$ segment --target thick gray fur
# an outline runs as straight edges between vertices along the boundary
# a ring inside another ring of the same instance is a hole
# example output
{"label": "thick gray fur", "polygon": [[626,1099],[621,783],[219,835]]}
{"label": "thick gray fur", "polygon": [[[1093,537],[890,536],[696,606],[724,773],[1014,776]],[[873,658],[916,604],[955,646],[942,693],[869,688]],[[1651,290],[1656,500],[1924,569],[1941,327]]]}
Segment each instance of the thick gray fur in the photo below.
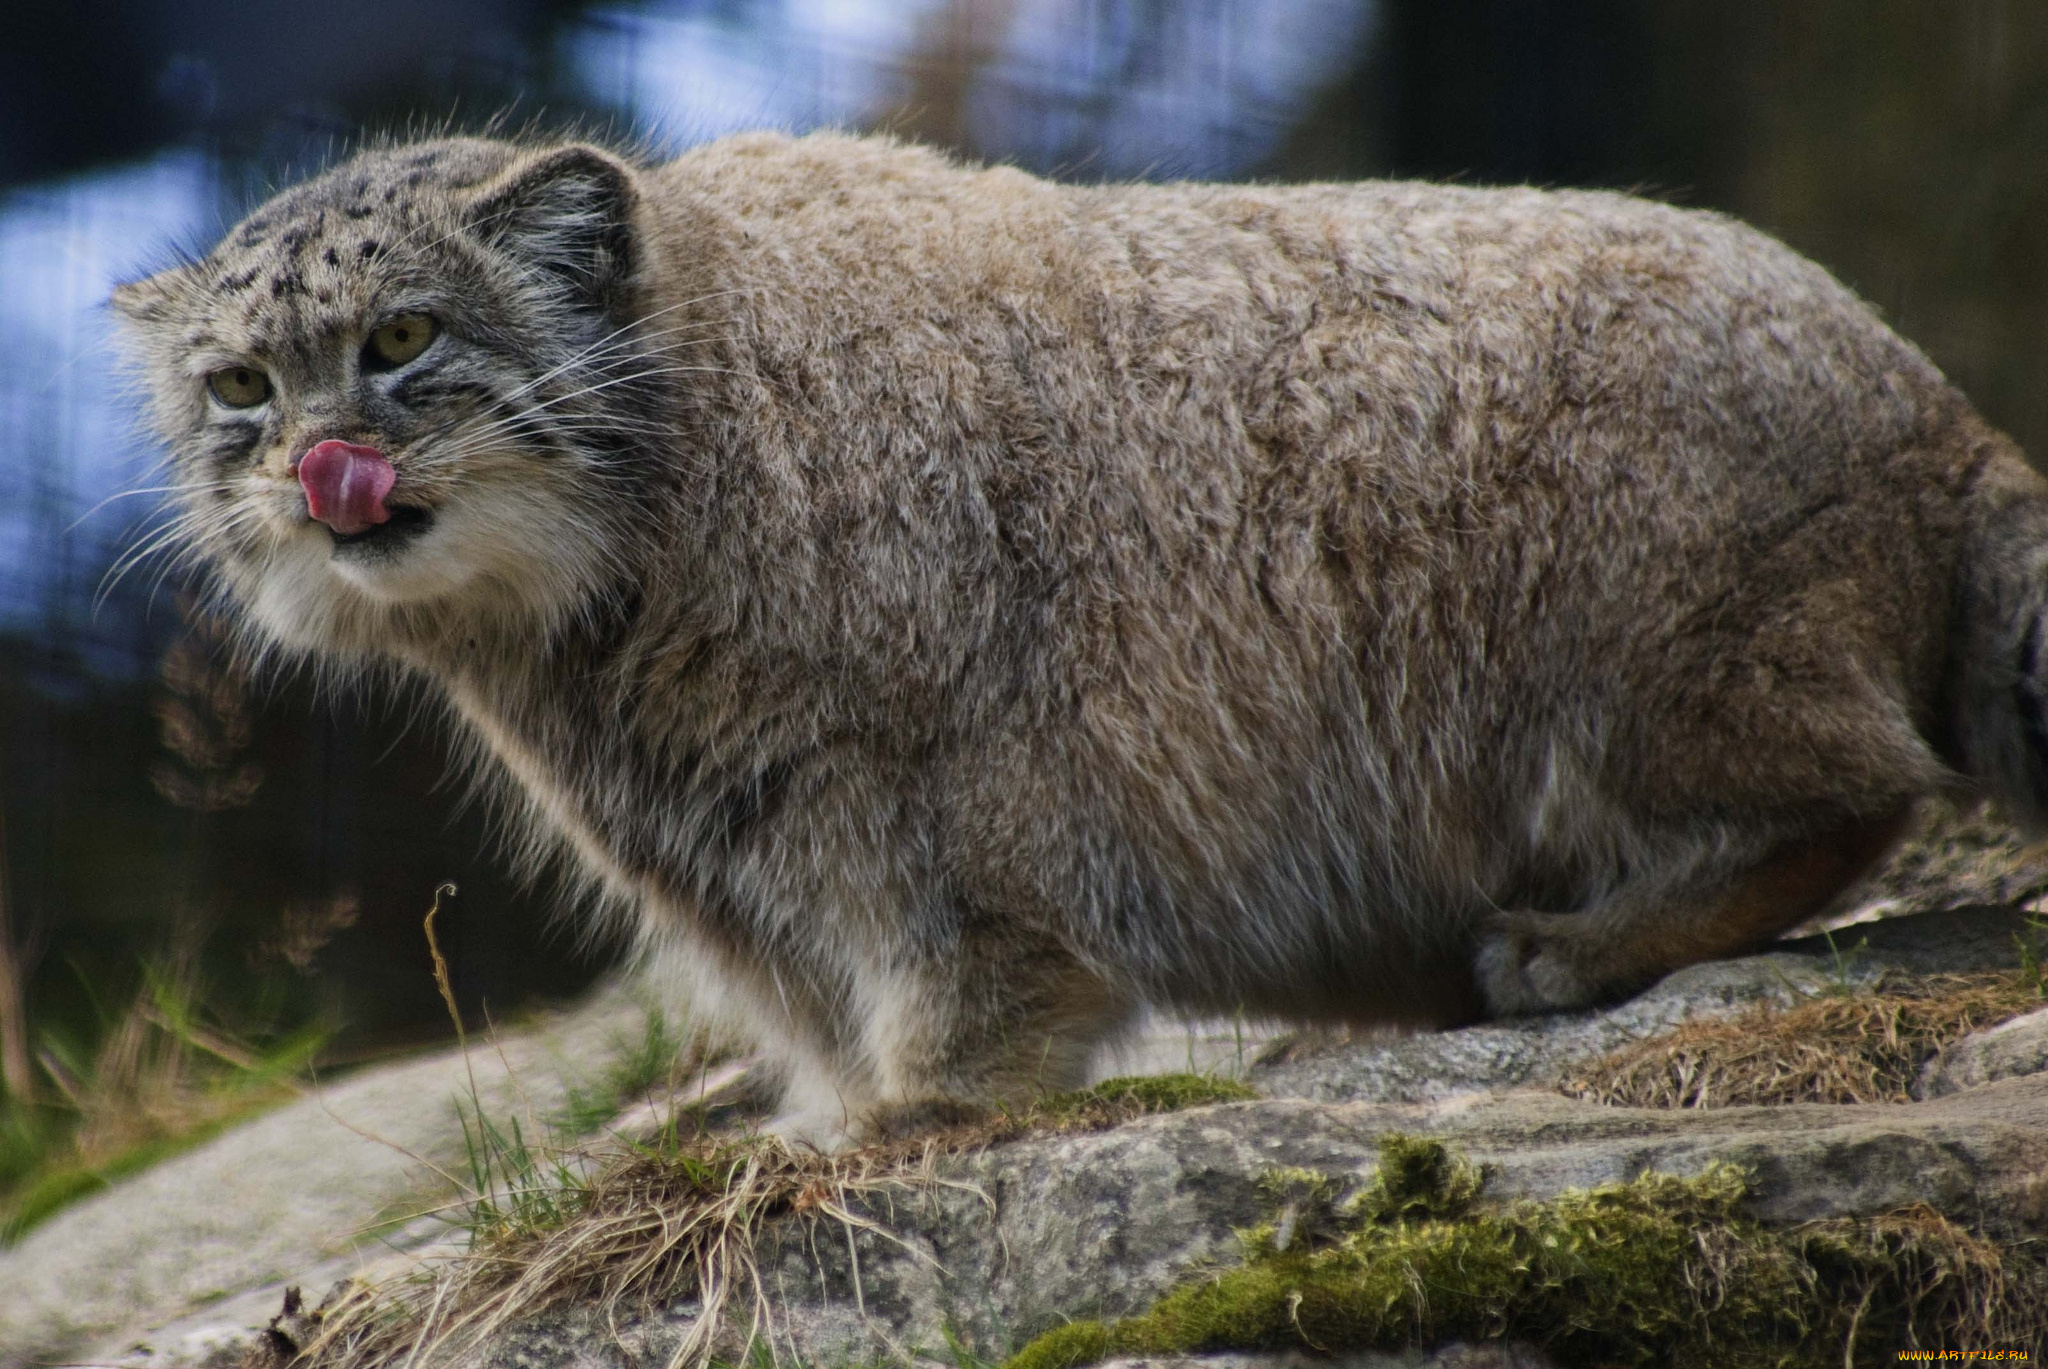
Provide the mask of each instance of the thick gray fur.
{"label": "thick gray fur", "polygon": [[[1306,1019],[1441,1021],[1583,1003],[1754,941],[1813,912],[1876,856],[1916,797],[1943,787],[1987,790],[2037,824],[2048,804],[2048,488],[1924,358],[1818,267],[1737,222],[1615,195],[1412,185],[1065,187],[875,139],[744,135],[650,166],[586,146],[448,140],[369,151],[264,206],[206,257],[118,291],[182,490],[177,542],[208,569],[260,650],[427,682],[540,858],[555,850],[687,970],[695,1003],[737,1019],[788,1063],[788,1130],[841,1142],[921,1104],[1010,1100],[1069,1084],[1140,1003]],[[344,544],[307,518],[293,463],[325,437],[387,451],[413,531]],[[416,363],[374,374],[358,362],[369,330],[403,312],[432,313],[443,334]],[[205,374],[228,364],[263,368],[276,393],[252,411],[208,399]]]}

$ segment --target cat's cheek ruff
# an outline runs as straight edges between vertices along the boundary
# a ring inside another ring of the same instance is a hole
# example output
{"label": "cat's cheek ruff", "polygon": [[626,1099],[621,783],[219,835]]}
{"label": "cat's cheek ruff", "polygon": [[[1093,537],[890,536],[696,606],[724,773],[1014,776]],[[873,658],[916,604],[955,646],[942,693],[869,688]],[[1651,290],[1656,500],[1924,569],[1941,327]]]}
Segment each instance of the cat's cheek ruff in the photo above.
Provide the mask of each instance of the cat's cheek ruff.
{"label": "cat's cheek ruff", "polygon": [[619,540],[594,516],[541,484],[522,488],[501,486],[471,491],[442,507],[435,528],[437,553],[460,561],[470,572],[464,596],[480,614],[504,618],[509,606],[547,633],[583,610],[616,568],[609,565],[609,551]]}
{"label": "cat's cheek ruff", "polygon": [[340,556],[325,529],[305,522],[259,549],[217,560],[218,570],[261,637],[292,656],[340,656],[359,664],[370,658],[416,655],[422,631],[433,637],[482,626],[526,640],[549,635],[587,609],[608,576],[617,572],[607,556],[605,535],[594,519],[542,490],[518,491],[474,491],[436,505],[434,526],[387,555],[372,559]]}
{"label": "cat's cheek ruff", "polygon": [[442,530],[436,527],[403,546],[371,559],[335,554],[330,556],[331,570],[347,586],[370,600],[392,604],[430,603],[455,596],[475,579],[476,567],[458,554],[451,555],[439,544],[447,540]]}
{"label": "cat's cheek ruff", "polygon": [[326,553],[309,537],[294,537],[262,557],[226,567],[224,576],[233,595],[242,602],[261,633],[292,653],[357,652],[364,648],[357,631],[350,631],[349,595],[338,595]]}
{"label": "cat's cheek ruff", "polygon": [[600,530],[544,490],[472,489],[436,505],[433,527],[380,555],[358,556],[329,552],[329,569],[344,589],[381,605],[429,605],[464,616],[503,619],[512,611],[551,626],[585,601],[602,577],[604,541]]}

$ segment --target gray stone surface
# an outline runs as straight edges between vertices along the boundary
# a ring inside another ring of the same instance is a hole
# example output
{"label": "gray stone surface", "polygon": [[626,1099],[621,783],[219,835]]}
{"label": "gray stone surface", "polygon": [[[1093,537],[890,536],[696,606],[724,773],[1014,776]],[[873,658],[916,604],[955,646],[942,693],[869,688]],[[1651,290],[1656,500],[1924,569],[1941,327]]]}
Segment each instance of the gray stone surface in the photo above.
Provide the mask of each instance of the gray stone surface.
{"label": "gray stone surface", "polygon": [[1451,1343],[1431,1350],[1418,1349],[1399,1353],[1364,1352],[1320,1357],[1299,1352],[1279,1352],[1264,1354],[1222,1354],[1193,1356],[1125,1358],[1105,1362],[1100,1369],[1553,1369],[1555,1362],[1535,1347],[1524,1345]]}
{"label": "gray stone surface", "polygon": [[1805,957],[1825,978],[1845,977],[1851,984],[1867,984],[1886,974],[1929,975],[2018,966],[2020,939],[2036,940],[2042,935],[2038,917],[2024,908],[1977,906],[1920,913],[1854,925],[1829,934],[1780,943],[1773,951]]}
{"label": "gray stone surface", "polygon": [[202,1347],[247,1327],[253,1308],[265,1319],[276,1310],[285,1281],[314,1283],[389,1257],[411,1255],[447,1231],[431,1219],[372,1236],[373,1225],[435,1204],[452,1192],[464,1152],[455,1101],[470,1098],[471,1079],[488,1116],[536,1118],[561,1104],[566,1083],[590,1079],[614,1057],[619,1041],[638,1039],[646,1011],[628,996],[604,994],[573,1014],[492,1041],[473,1039],[468,1060],[448,1050],[345,1077],[75,1205],[0,1252],[0,1366],[77,1353],[93,1343],[117,1351],[168,1323],[187,1320],[172,1337],[182,1347]]}
{"label": "gray stone surface", "polygon": [[[1688,970],[1616,1009],[1419,1036],[1280,1044],[1244,1072],[1266,1099],[1145,1119],[1108,1132],[1032,1137],[949,1163],[940,1187],[899,1193],[861,1209],[879,1228],[853,1234],[819,1214],[773,1226],[763,1252],[778,1351],[826,1363],[947,1357],[948,1335],[993,1358],[1067,1318],[1136,1313],[1184,1278],[1236,1258],[1235,1230],[1266,1217],[1258,1178],[1277,1166],[1311,1166],[1355,1185],[1369,1177],[1388,1130],[1440,1136],[1488,1167],[1492,1195],[1541,1197],[1656,1170],[1689,1175],[1720,1159],[1755,1171],[1760,1214],[1777,1221],[1881,1213],[1920,1201],[2003,1234],[2048,1236],[2048,1057],[2032,1019],[1961,1042],[1943,1058],[1943,1087],[1918,1104],[1661,1111],[1608,1108],[1559,1096],[1549,1083],[1574,1062],[1690,1018],[1883,978],[2013,965],[2022,913],[1976,909],[1903,918],[1824,941],[1785,944],[1769,955]],[[55,1223],[0,1264],[50,1285],[50,1270],[103,1268],[125,1250],[159,1275],[150,1309],[188,1300],[175,1321],[159,1310],[144,1353],[132,1333],[100,1342],[93,1356],[158,1369],[193,1365],[277,1312],[286,1276],[317,1294],[356,1254],[325,1188],[360,1167],[403,1176],[405,1164],[333,1127],[322,1141],[258,1124]],[[699,1313],[690,1300],[609,1317],[575,1306],[503,1330],[467,1362],[499,1366],[634,1366],[666,1362]],[[1205,1067],[1233,1074],[1258,1037],[1235,1026],[1156,1024],[1100,1072]],[[248,1227],[251,1258],[219,1259],[235,1220],[217,1194],[262,1181],[273,1208],[295,1186],[312,1204],[276,1232]],[[444,1058],[436,1075],[422,1061],[351,1084],[423,1115],[420,1099],[447,1098],[454,1081]],[[1533,1352],[1480,1348],[1343,1361],[1358,1366],[1541,1366]],[[202,1267],[261,1272],[211,1307],[190,1307]],[[117,1289],[143,1286],[130,1271],[94,1294],[97,1321],[43,1322],[43,1330],[113,1325]],[[1223,1369],[1302,1369],[1286,1356],[1174,1361]]]}
{"label": "gray stone surface", "polygon": [[1514,1020],[1437,1033],[1393,1034],[1320,1041],[1312,1036],[1278,1049],[1247,1072],[1246,1081],[1267,1095],[1330,1101],[1425,1101],[1550,1081],[1573,1064],[1670,1029],[1681,1021],[1733,1013],[1766,1002],[1783,1004],[1816,991],[1870,987],[1886,976],[1915,976],[2011,966],[2017,962],[2016,936],[2027,931],[2027,915],[2007,909],[1974,908],[1912,915],[1778,945],[1769,954],[1696,966],[1673,974],[1634,999],[1608,1009]]}
{"label": "gray stone surface", "polygon": [[[1775,1222],[1885,1213],[1915,1201],[2019,1235],[2048,1233],[2039,1182],[2048,1158],[2048,1075],[2005,1081],[1916,1106],[1801,1106],[1678,1112],[1608,1109],[1530,1090],[1419,1104],[1328,1104],[1291,1100],[1225,1105],[1141,1120],[1111,1132],[1025,1140],[959,1163],[946,1173],[958,1186],[859,1210],[888,1229],[854,1236],[825,1218],[783,1224],[765,1249],[768,1286],[775,1291],[780,1349],[825,1364],[938,1355],[949,1332],[982,1356],[996,1357],[1065,1319],[1133,1315],[1188,1276],[1236,1256],[1235,1230],[1269,1216],[1258,1176],[1276,1166],[1314,1167],[1355,1186],[1372,1175],[1380,1137],[1390,1130],[1441,1137],[1489,1168],[1494,1196],[1547,1198],[1570,1188],[1629,1179],[1649,1170],[1689,1175],[1720,1159],[1756,1170],[1759,1213]],[[660,1362],[673,1352],[698,1310],[687,1300],[652,1316],[620,1319],[621,1350],[605,1320],[590,1308],[538,1319],[493,1340],[480,1362],[506,1369]]]}
{"label": "gray stone surface", "polygon": [[1917,1089],[1922,1097],[1936,1097],[1997,1080],[2036,1074],[2048,1069],[2048,1007],[1965,1037],[1932,1058],[1923,1069]]}

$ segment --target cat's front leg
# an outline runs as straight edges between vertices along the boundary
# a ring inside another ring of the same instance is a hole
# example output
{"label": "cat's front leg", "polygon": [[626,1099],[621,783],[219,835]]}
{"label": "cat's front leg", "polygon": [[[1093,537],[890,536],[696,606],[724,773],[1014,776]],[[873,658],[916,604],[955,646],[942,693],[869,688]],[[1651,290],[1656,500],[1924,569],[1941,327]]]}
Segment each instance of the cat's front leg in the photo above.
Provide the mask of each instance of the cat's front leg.
{"label": "cat's front leg", "polygon": [[961,929],[950,954],[912,941],[864,965],[858,973],[862,1003],[860,1026],[874,1086],[873,1100],[851,1129],[859,1139],[879,1139],[998,1110],[1020,1115],[1048,1095],[1082,1087],[1095,1049],[1133,1021],[1139,1004],[1097,975],[1063,947],[1036,930],[979,923]]}

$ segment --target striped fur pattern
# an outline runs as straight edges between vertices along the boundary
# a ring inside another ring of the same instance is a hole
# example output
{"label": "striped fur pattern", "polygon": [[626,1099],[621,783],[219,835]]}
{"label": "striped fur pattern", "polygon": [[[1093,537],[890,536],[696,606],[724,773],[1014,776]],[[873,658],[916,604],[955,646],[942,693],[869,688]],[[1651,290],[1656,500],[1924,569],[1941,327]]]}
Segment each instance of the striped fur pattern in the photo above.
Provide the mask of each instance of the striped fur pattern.
{"label": "striped fur pattern", "polygon": [[[694,1004],[743,1024],[788,1066],[786,1130],[837,1143],[932,1105],[1014,1100],[1071,1084],[1141,1004],[1312,1020],[1438,1022],[1591,1003],[1807,916],[1878,855],[1917,795],[1984,788],[2036,821],[2048,810],[2047,488],[1922,357],[1819,268],[1736,222],[1614,195],[1416,185],[1064,187],[873,138],[736,136],[654,165],[585,145],[448,139],[369,151],[264,205],[208,255],[116,293],[181,489],[175,546],[207,569],[260,652],[420,680],[441,697],[538,864],[555,852],[678,966]],[[293,463],[330,437],[388,452],[403,525],[345,541],[307,518]],[[361,364],[370,329],[415,312],[441,330],[417,361],[385,373]],[[259,366],[274,393],[247,410],[208,398],[208,371]]]}

